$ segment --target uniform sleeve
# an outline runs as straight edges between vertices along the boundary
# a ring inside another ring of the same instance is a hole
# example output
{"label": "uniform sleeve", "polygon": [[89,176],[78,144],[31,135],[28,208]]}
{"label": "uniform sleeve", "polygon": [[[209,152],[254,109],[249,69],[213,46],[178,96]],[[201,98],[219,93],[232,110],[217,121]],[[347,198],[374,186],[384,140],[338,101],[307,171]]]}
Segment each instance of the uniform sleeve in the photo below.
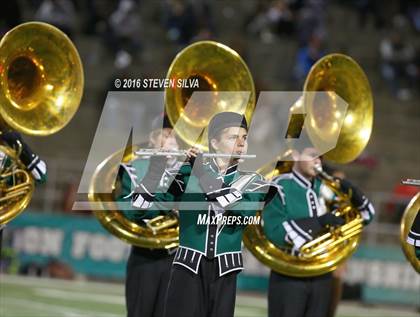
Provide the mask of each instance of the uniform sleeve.
{"label": "uniform sleeve", "polygon": [[367,197],[363,195],[362,202],[363,203],[356,207],[360,212],[363,219],[363,223],[364,225],[368,225],[373,219],[375,212],[373,205]]}
{"label": "uniform sleeve", "polygon": [[316,218],[308,217],[307,218],[295,219],[291,218],[287,211],[286,207],[282,204],[275,200],[265,208],[263,213],[264,227],[265,232],[270,241],[280,246],[293,245],[293,251],[297,251],[306,243],[314,239],[318,233],[322,231],[322,228]]}
{"label": "uniform sleeve", "polygon": [[18,132],[10,131],[12,132],[3,132],[0,136],[0,140],[10,147],[15,149],[21,146],[21,150],[19,158],[20,162],[25,166],[27,171],[31,173],[34,180],[36,184],[41,184],[46,182],[47,178],[47,166],[45,161],[41,160],[39,156],[31,150],[31,148],[26,144],[21,136]]}
{"label": "uniform sleeve", "polygon": [[363,224],[365,225],[369,224],[372,220],[374,216],[375,212],[373,205],[370,201],[359,188],[351,183],[346,179],[342,179],[340,182],[342,191],[351,195],[350,199],[352,204],[359,210],[363,219]]}
{"label": "uniform sleeve", "polygon": [[[191,170],[191,166],[187,163],[178,168],[165,169],[162,177],[167,177],[169,186],[160,186],[157,188],[155,193],[143,192],[134,192],[132,196],[132,207],[145,210],[156,209],[170,211],[174,206],[169,203],[179,201],[184,193],[188,182]],[[140,180],[140,186],[143,184]]]}
{"label": "uniform sleeve", "polygon": [[37,165],[37,167],[31,170],[33,176],[34,174],[35,183],[38,184],[42,184],[46,183],[48,177],[47,166],[45,162],[41,160]]}
{"label": "uniform sleeve", "polygon": [[[293,247],[292,251],[296,253],[305,243],[314,239],[323,229],[317,218],[311,217],[296,219],[288,212],[287,203],[284,196],[280,200],[278,197],[273,199],[264,209],[263,213],[264,227],[264,231],[269,240],[279,246],[291,245]],[[280,185],[277,186],[282,189]]]}
{"label": "uniform sleeve", "polygon": [[161,193],[159,199],[163,201],[174,201],[179,199],[184,193],[190,177],[191,175],[191,166],[189,163],[185,163],[179,168],[167,169],[166,172],[170,180],[169,182],[170,184],[166,193],[166,195],[161,195],[165,193]]}
{"label": "uniform sleeve", "polygon": [[[47,170],[46,165],[44,161],[39,161],[36,167],[31,170],[27,170],[28,173],[32,175],[32,179],[34,180],[35,184],[36,185],[45,183],[47,179]],[[5,155],[0,159],[0,169],[9,167],[13,162],[11,158],[3,153],[1,154]],[[13,180],[11,176],[5,180],[8,184],[12,184]]]}
{"label": "uniform sleeve", "polygon": [[[312,240],[321,234],[324,229],[317,217],[307,217],[309,218],[293,219],[289,219],[284,221],[283,225],[287,233],[285,239],[293,244],[295,250],[299,249],[306,243]],[[353,199],[352,202],[360,212],[363,219],[363,224],[365,225],[369,224],[372,220],[375,212],[372,204],[359,190],[358,193],[357,200]]]}
{"label": "uniform sleeve", "polygon": [[139,223],[146,219],[150,219],[156,217],[160,213],[156,210],[134,210],[131,208],[127,208],[127,206],[131,206],[132,197],[134,193],[134,189],[138,186],[138,176],[135,168],[130,164],[121,164],[118,171],[117,181],[118,187],[118,192],[116,195],[116,200],[120,210],[128,220]]}

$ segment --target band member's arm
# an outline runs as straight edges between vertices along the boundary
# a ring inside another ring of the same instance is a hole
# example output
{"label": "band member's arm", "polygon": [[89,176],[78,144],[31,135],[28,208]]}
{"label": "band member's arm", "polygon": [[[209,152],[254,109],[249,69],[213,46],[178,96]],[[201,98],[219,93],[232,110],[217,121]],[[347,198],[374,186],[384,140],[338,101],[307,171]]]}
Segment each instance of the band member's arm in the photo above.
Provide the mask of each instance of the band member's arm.
{"label": "band member's arm", "polygon": [[[174,201],[180,200],[180,198],[184,193],[188,183],[191,177],[198,179],[199,185],[205,194],[207,202],[216,202],[223,208],[227,207],[241,199],[242,197],[240,192],[234,188],[226,185],[222,180],[216,177],[207,170],[203,162],[201,153],[194,153],[194,155],[190,155],[187,161],[178,169],[169,169],[164,172],[171,176],[170,186],[167,192],[159,192],[156,196],[150,197],[140,197],[140,200],[163,202]],[[188,153],[192,153],[191,148]]]}
{"label": "band member's arm", "polygon": [[166,164],[167,158],[163,156],[151,156],[150,161],[147,171],[142,179],[138,181],[137,185],[134,192],[131,197],[132,201],[132,206],[136,208],[145,210],[151,208],[155,199],[155,193],[159,183],[165,171]]}
{"label": "band member's arm", "polygon": [[216,202],[223,208],[230,206],[236,202],[242,199],[241,192],[232,187],[229,186],[223,182],[223,179],[216,177],[205,168],[203,161],[203,157],[202,153],[198,153],[195,157],[190,157],[190,163],[193,168],[192,171],[193,175],[198,178],[200,186],[206,195],[207,201],[212,202]]}
{"label": "band member's arm", "polygon": [[199,185],[205,194],[207,202],[217,202],[223,208],[229,206],[242,198],[241,193],[235,189],[226,185],[221,181],[206,171],[202,168],[193,168],[192,164],[197,164],[193,160],[184,163],[179,169],[168,169],[164,172],[170,176],[170,186],[166,192],[158,192],[154,198],[154,200],[158,202],[179,201],[184,194],[191,176],[197,178]]}
{"label": "band member's arm", "polygon": [[351,203],[359,210],[361,214],[365,225],[369,224],[372,220],[374,216],[375,212],[374,208],[372,204],[369,200],[362,192],[362,191],[345,179],[340,180],[341,188],[344,192],[351,195]]}
{"label": "band member's arm", "polygon": [[[130,164],[121,164],[118,171],[116,191],[116,201],[119,206],[119,210],[121,210],[126,218],[132,221],[136,222],[140,222],[146,219],[150,219],[159,215],[159,211],[155,210],[131,210],[131,206],[132,197],[134,193],[134,189],[138,186],[139,178],[138,172],[135,167]],[[128,209],[127,205],[130,206]]]}
{"label": "band member's arm", "polygon": [[15,149],[18,149],[20,143],[22,148],[19,158],[20,161],[25,165],[27,169],[32,175],[34,179],[37,183],[44,183],[47,178],[47,168],[45,162],[38,157],[23,140],[20,134],[16,132],[5,132],[0,135],[0,140],[4,142],[9,146]]}
{"label": "band member's arm", "polygon": [[415,248],[416,257],[420,260],[420,212],[418,212],[406,239],[407,243],[414,246]]}
{"label": "band member's arm", "polygon": [[[144,177],[136,181],[135,189],[131,196],[132,207],[142,210],[154,209],[171,210],[174,206],[171,209],[161,205],[160,203],[179,201],[181,196],[183,195],[191,173],[191,165],[187,162],[179,167],[165,169],[167,159],[163,157],[152,157]],[[158,189],[161,179],[167,177],[167,182],[169,185]],[[156,202],[158,206],[153,207]]]}
{"label": "band member's arm", "polygon": [[[136,192],[132,195],[133,207],[141,209],[148,209],[152,207],[154,202],[170,202],[176,201],[183,195],[191,176],[196,177],[209,202],[217,202],[223,209],[236,202],[242,198],[241,193],[234,188],[228,186],[221,180],[217,178],[206,170],[202,161],[202,155],[197,155],[197,158],[189,159],[178,171],[174,170],[165,170],[166,158],[162,157],[151,157],[149,168],[141,182],[138,184]],[[162,172],[170,174],[173,180],[167,192],[156,192],[157,185],[162,176]]]}
{"label": "band member's arm", "polygon": [[271,241],[280,246],[285,246],[292,243],[294,250],[298,250],[306,243],[312,240],[328,226],[336,226],[344,224],[344,220],[331,213],[325,214],[319,217],[307,217],[298,219],[294,219],[287,211],[286,204],[279,203],[279,200],[274,200],[265,207],[263,212],[264,228],[265,233]]}

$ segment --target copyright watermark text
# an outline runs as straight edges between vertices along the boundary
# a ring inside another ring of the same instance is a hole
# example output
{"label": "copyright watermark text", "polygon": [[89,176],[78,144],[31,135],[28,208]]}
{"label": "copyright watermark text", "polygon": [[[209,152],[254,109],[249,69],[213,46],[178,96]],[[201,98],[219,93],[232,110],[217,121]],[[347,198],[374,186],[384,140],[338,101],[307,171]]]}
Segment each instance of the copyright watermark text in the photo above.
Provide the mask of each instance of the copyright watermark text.
{"label": "copyright watermark text", "polygon": [[125,89],[154,89],[177,88],[199,88],[199,82],[197,78],[185,79],[167,79],[147,78],[143,79],[137,78],[125,78],[121,79],[117,78],[114,81],[115,88],[120,89],[120,88]]}

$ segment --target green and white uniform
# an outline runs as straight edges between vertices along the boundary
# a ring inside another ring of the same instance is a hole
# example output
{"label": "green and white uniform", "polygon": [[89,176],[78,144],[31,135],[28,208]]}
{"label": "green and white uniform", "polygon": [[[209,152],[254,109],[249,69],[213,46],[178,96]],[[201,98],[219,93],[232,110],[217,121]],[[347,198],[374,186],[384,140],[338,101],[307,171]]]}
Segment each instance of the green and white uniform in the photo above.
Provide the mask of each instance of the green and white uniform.
{"label": "green and white uniform", "polygon": [[[169,280],[171,266],[176,248],[171,250],[161,249],[149,249],[133,246],[132,245],[126,268],[125,294],[126,300],[127,317],[136,317],[141,316],[148,317],[163,316],[164,300]],[[127,219],[140,225],[144,225],[148,220],[160,215],[166,214],[172,211],[150,210],[132,210],[131,205],[131,199],[135,189],[143,178],[149,166],[149,159],[137,158],[129,163],[121,164],[118,173],[117,185],[119,189],[116,198],[119,208]],[[165,172],[160,181],[158,190],[163,191],[169,187],[169,175]],[[176,162],[174,162],[167,167],[174,168],[180,165]]]}
{"label": "green and white uniform", "polygon": [[[118,181],[121,187],[116,199],[120,207],[119,209],[123,212],[125,217],[129,220],[140,224],[161,214],[167,214],[172,211],[164,211],[153,208],[149,210],[140,210],[131,208],[131,200],[135,190],[140,184],[148,169],[150,161],[146,158],[138,158],[130,162],[121,164],[118,174]],[[172,169],[179,169],[183,163],[174,162],[169,164],[167,169],[165,169],[158,186],[157,191],[160,192],[164,192],[168,190],[170,184],[173,180],[173,175],[169,174]],[[127,202],[130,208],[127,208]]]}
{"label": "green and white uniform", "polygon": [[[277,185],[282,187],[285,197],[285,204],[270,204],[263,210],[264,231],[268,239],[280,248],[291,247],[292,254],[298,255],[302,246],[307,242],[317,237],[324,228],[318,218],[328,216],[325,200],[334,200],[334,194],[317,177],[311,182],[294,170],[290,173],[284,174],[273,180]],[[332,291],[332,273],[305,278],[293,277],[271,271],[269,283],[268,300],[269,317],[283,317],[327,316],[329,310]],[[359,209],[366,224],[371,221],[374,213],[372,205],[362,194],[358,194]]]}
{"label": "green and white uniform", "polygon": [[[317,217],[321,216],[327,212],[326,204],[326,200],[334,200],[334,195],[330,189],[317,178],[310,182],[296,171],[281,175],[272,181],[282,187],[285,194],[285,204],[276,206],[270,205],[265,209],[263,214],[264,224],[264,231],[270,241],[281,247],[292,245],[295,253],[307,242],[315,238],[318,233],[323,229],[317,221]],[[364,197],[361,205],[357,207],[363,218],[366,225],[372,220],[374,213],[374,209],[368,198]]]}
{"label": "green and white uniform", "polygon": [[[245,225],[236,223],[230,224],[209,221],[220,215],[241,218],[255,215],[257,210],[262,209],[267,202],[281,204],[281,195],[277,192],[277,188],[263,181],[261,176],[255,173],[237,171],[237,165],[231,166],[222,175],[215,161],[215,159],[201,166],[203,174],[200,178],[196,176],[189,163],[183,164],[179,170],[168,170],[164,172],[172,176],[173,180],[167,192],[157,192],[153,194],[140,182],[139,187],[146,191],[133,196],[133,205],[142,207],[146,205],[149,211],[170,201],[179,211],[179,238],[180,244],[173,263],[165,304],[165,317],[221,316],[229,317],[234,315],[236,287],[236,275],[243,267],[241,248],[242,235]],[[202,188],[203,177],[222,180],[224,186],[206,193]],[[205,219],[204,223],[200,225],[200,219]]]}
{"label": "green and white uniform", "polygon": [[[168,175],[175,177],[168,192],[157,192],[154,197],[154,204],[171,201],[176,203],[179,207],[180,244],[173,264],[182,266],[193,272],[197,273],[202,257],[206,257],[210,259],[217,258],[219,263],[219,272],[220,276],[235,270],[242,270],[243,266],[241,251],[242,234],[245,226],[224,224],[216,226],[209,223],[200,225],[199,219],[211,219],[219,214],[241,217],[254,216],[258,210],[263,207],[268,198],[267,193],[271,193],[274,199],[281,203],[281,196],[273,192],[275,188],[270,190],[270,184],[262,180],[261,175],[254,173],[238,171],[236,165],[230,166],[223,175],[220,172],[214,159],[204,165],[205,172],[216,178],[223,178],[224,185],[239,190],[241,198],[228,206],[228,208],[223,208],[216,202],[207,201],[208,197],[202,189],[198,178],[191,173],[192,169],[189,163],[183,164],[179,170],[174,169],[164,171]],[[197,203],[199,209],[191,210],[182,210],[183,203]]]}

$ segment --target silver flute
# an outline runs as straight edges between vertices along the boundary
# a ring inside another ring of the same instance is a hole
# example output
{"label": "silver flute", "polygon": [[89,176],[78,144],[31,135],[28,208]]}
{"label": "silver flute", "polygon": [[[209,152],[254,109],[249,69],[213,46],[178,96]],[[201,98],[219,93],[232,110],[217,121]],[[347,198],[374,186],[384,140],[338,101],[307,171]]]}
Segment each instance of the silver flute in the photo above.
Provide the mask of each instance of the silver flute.
{"label": "silver flute", "polygon": [[[144,149],[137,151],[134,153],[138,156],[161,156],[176,157],[187,156],[187,151],[185,150],[171,151],[166,151],[155,149]],[[256,158],[256,154],[236,154],[214,153],[203,153],[203,157],[210,158],[232,158],[247,159],[251,159]]]}

